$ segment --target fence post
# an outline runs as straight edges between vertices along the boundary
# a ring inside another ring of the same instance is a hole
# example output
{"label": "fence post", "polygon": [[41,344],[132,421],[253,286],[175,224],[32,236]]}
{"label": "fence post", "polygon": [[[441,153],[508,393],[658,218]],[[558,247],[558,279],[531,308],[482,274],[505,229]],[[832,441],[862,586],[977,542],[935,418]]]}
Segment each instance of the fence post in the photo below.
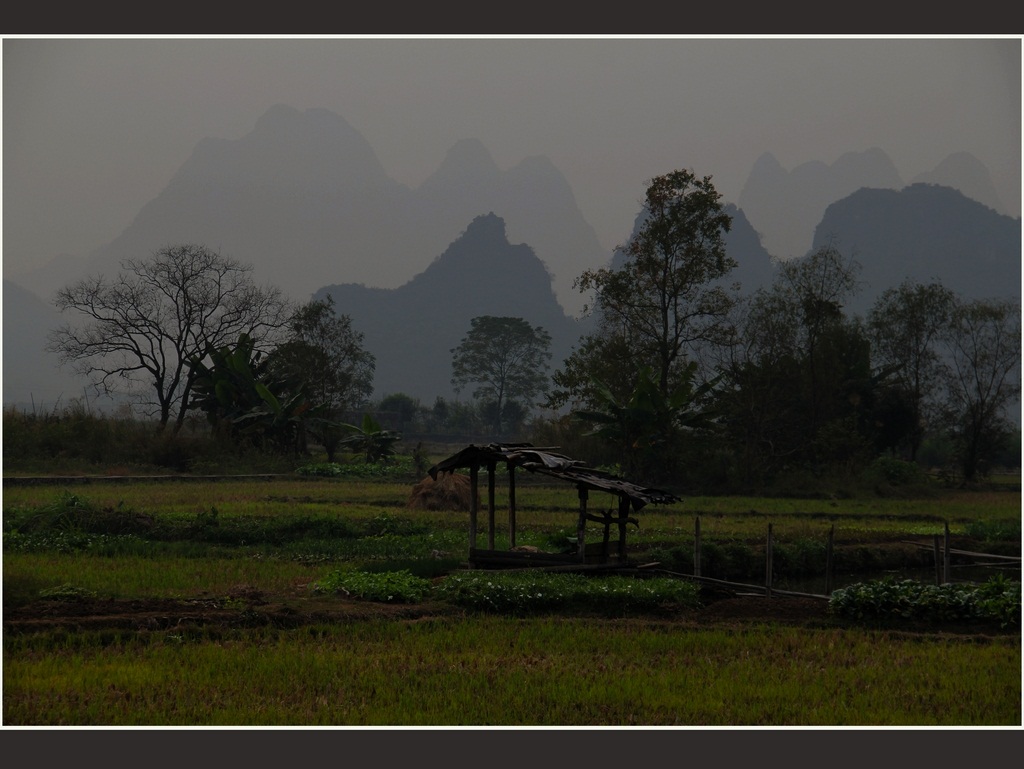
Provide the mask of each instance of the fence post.
{"label": "fence post", "polygon": [[696,516],[695,525],[694,564],[694,576],[699,577],[701,576],[701,535],[700,516]]}
{"label": "fence post", "polygon": [[766,597],[771,599],[772,591],[772,577],[773,565],[772,561],[773,555],[773,547],[772,524],[769,522],[768,527],[766,547]]}
{"label": "fence post", "polygon": [[933,535],[934,571],[935,569],[935,584],[938,586],[942,584],[941,558],[940,551],[940,542],[939,535]]}
{"label": "fence post", "polygon": [[830,596],[833,588],[834,534],[835,525],[832,524],[828,535],[826,547],[826,575],[825,594]]}

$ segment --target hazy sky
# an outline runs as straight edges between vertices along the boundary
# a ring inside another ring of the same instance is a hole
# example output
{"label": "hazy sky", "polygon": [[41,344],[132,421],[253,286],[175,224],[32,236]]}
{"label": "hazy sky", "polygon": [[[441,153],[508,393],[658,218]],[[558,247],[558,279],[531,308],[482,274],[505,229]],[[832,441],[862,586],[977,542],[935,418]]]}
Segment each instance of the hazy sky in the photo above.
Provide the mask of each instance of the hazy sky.
{"label": "hazy sky", "polygon": [[969,151],[988,167],[1001,200],[1019,216],[1021,196],[1021,38],[688,38],[428,39],[3,38],[3,258],[5,275],[40,265],[62,252],[83,256],[114,239],[164,187],[203,137],[234,139],[247,135],[265,110],[280,102],[299,109],[322,107],[338,113],[367,138],[389,175],[413,188],[438,167],[450,147],[462,138],[479,138],[503,170],[532,155],[546,155],[571,184],[582,212],[608,250],[628,237],[647,179],[683,167],[711,177],[726,201],[736,203],[757,156],[769,150],[787,170],[811,160],[833,163],[842,153],[879,147],[891,157],[905,182],[932,168],[954,151]]}

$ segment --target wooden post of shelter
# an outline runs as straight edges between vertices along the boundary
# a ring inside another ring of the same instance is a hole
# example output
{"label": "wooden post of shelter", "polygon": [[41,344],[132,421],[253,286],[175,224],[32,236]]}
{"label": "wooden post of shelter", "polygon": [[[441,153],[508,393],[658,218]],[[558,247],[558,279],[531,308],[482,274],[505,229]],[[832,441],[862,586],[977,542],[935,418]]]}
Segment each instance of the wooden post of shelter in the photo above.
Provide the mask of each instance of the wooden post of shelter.
{"label": "wooden post of shelter", "polygon": [[768,527],[766,547],[766,597],[770,599],[772,594],[773,550],[773,545],[772,524],[769,522]]}
{"label": "wooden post of shelter", "polygon": [[471,550],[476,549],[477,539],[477,521],[478,511],[477,507],[478,491],[478,481],[479,465],[474,463],[470,467],[470,520],[469,545]]}
{"label": "wooden post of shelter", "polygon": [[600,562],[604,563],[607,562],[609,554],[610,534],[610,528],[612,520],[612,513],[610,509],[608,512],[603,515],[603,529],[602,544],[600,558]]}
{"label": "wooden post of shelter", "polygon": [[509,520],[509,534],[510,548],[516,547],[516,510],[515,487],[515,468],[512,462],[507,462],[508,476],[508,486],[509,506],[508,510]]}
{"label": "wooden post of shelter", "polygon": [[629,498],[624,495],[619,497],[618,520],[618,532],[619,536],[618,547],[618,556],[620,564],[624,564],[626,560],[626,533],[630,503]]}
{"label": "wooden post of shelter", "polygon": [[825,589],[825,595],[830,596],[833,589],[834,549],[834,536],[835,526],[833,523],[830,528],[826,544]]}
{"label": "wooden post of shelter", "polygon": [[495,461],[490,461],[487,466],[488,474],[488,549],[494,550],[495,546],[495,489],[496,481],[495,477],[496,465]]}
{"label": "wooden post of shelter", "polygon": [[694,562],[694,569],[693,574],[697,577],[701,577],[701,525],[700,516],[696,516],[695,522]]}
{"label": "wooden post of shelter", "polygon": [[949,583],[951,580],[951,564],[950,541],[950,533],[948,521],[944,523],[943,561],[943,583]]}
{"label": "wooden post of shelter", "polygon": [[585,562],[585,535],[588,491],[586,487],[582,485],[578,485],[579,509],[579,514],[577,526],[577,552],[580,562]]}

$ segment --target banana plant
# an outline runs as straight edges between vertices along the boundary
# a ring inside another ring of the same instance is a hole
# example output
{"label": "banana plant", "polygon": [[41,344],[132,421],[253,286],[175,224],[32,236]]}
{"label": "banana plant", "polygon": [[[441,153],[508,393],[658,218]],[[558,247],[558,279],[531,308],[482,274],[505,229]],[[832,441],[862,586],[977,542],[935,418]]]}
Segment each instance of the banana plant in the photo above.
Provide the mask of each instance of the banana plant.
{"label": "banana plant", "polygon": [[325,407],[311,404],[302,385],[271,377],[267,358],[255,348],[254,339],[243,333],[235,346],[207,349],[206,359],[193,358],[190,363],[194,375],[192,407],[204,411],[215,429],[225,430],[235,439],[246,438],[255,443],[271,442],[279,446],[295,447],[307,423],[319,418]]}
{"label": "banana plant", "polygon": [[369,414],[364,414],[361,426],[350,424],[341,425],[352,431],[352,435],[342,440],[341,444],[350,447],[353,451],[363,454],[366,463],[385,462],[396,453],[395,444],[403,438],[400,432],[385,429]]}
{"label": "banana plant", "polygon": [[685,372],[679,384],[667,394],[662,393],[649,366],[638,370],[636,383],[628,399],[621,402],[606,384],[596,379],[592,380],[598,403],[598,409],[574,411],[572,416],[577,421],[590,424],[594,427],[587,435],[595,436],[616,447],[621,456],[623,469],[629,474],[646,475],[655,453],[671,451],[675,441],[685,432],[708,426],[714,420],[714,412],[702,406],[702,402],[723,377],[717,377],[694,388],[692,382],[697,369],[692,364]]}

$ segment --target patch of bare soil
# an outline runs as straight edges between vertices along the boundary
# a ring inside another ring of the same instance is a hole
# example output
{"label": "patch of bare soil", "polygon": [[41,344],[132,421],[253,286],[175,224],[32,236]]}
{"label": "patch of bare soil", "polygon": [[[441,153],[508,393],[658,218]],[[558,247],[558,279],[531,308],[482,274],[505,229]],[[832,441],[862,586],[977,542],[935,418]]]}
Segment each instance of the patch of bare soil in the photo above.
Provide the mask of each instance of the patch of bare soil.
{"label": "patch of bare soil", "polygon": [[[161,631],[204,628],[214,630],[261,627],[292,628],[310,625],[372,620],[414,621],[464,616],[463,610],[441,603],[389,604],[350,599],[340,596],[272,596],[248,587],[223,598],[128,600],[95,599],[75,600],[40,600],[14,607],[3,607],[3,629],[5,634],[57,631],[75,632],[105,630],[136,631]],[[780,595],[766,596],[718,590],[706,594],[700,609],[685,608],[657,616],[657,622],[692,627],[738,627],[767,623],[811,628],[832,627],[853,627],[854,623],[830,616],[824,599]],[[958,624],[940,625],[918,623],[885,626],[888,630],[965,635],[1019,635],[1019,629],[1001,629],[997,627]]]}

